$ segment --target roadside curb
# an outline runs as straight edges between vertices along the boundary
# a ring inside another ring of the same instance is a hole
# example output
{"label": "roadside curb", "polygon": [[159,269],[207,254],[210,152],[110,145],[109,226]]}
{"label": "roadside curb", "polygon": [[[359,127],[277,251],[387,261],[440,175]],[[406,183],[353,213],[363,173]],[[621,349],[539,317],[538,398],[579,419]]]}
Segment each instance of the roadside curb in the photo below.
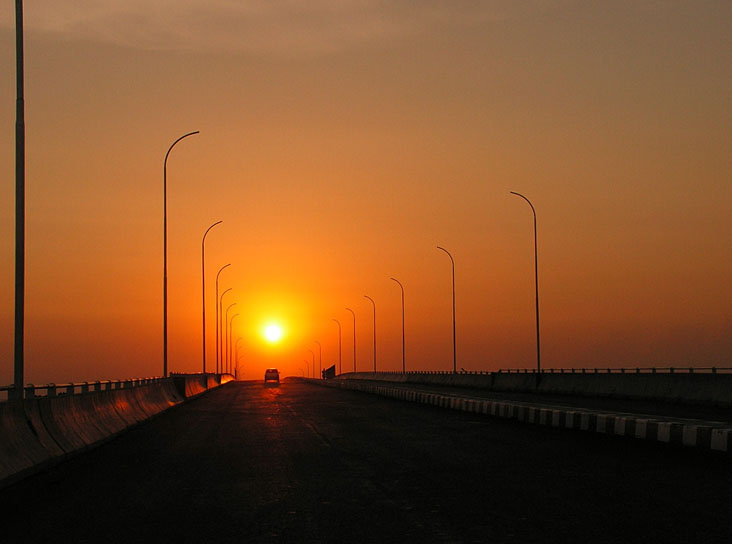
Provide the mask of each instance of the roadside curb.
{"label": "roadside curb", "polygon": [[728,453],[732,452],[732,429],[713,422],[664,418],[637,414],[603,412],[572,407],[550,406],[514,401],[500,401],[481,398],[450,395],[352,380],[323,380],[307,379],[306,381],[325,386],[359,391],[395,399],[460,411],[516,420],[522,422],[581,431],[628,437]]}

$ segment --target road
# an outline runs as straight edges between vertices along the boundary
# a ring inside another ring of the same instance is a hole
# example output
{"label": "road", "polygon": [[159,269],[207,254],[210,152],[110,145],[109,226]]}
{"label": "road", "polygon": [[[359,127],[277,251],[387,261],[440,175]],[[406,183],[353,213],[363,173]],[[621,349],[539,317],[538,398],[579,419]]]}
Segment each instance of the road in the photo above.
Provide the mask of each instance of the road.
{"label": "road", "polygon": [[393,400],[287,380],[277,387],[250,382],[233,382],[171,410],[93,450],[62,463],[0,492],[3,535],[25,535],[27,542],[468,542],[728,542],[732,529],[732,462],[729,457],[632,440],[532,425]]}

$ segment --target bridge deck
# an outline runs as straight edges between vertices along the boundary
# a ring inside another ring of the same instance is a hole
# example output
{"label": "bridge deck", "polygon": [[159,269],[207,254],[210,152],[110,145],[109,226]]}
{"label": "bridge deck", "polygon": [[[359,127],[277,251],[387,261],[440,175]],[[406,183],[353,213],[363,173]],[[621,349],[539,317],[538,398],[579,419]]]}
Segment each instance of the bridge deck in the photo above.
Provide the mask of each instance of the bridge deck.
{"label": "bridge deck", "polygon": [[100,447],[1,491],[0,498],[4,534],[27,535],[28,541],[146,542],[150,541],[281,542],[318,541],[341,542],[409,541],[446,542],[665,542],[726,541],[732,529],[728,505],[732,479],[728,456],[517,423],[475,414],[450,411],[303,383],[285,382],[278,387],[234,382],[167,412]]}

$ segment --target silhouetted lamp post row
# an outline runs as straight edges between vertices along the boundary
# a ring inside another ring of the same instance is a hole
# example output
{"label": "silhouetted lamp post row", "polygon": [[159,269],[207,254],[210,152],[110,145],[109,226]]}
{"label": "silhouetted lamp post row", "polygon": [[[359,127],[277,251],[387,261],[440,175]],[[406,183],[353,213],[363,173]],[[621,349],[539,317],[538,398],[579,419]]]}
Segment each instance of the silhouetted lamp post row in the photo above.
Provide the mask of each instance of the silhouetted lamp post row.
{"label": "silhouetted lamp post row", "polygon": [[[536,213],[533,205],[528,198],[521,194],[513,191],[510,193],[522,198],[528,203],[532,210],[534,225],[534,252],[536,315],[537,373],[541,373],[540,350],[540,330],[539,307],[538,274],[538,254],[537,231]],[[457,373],[456,338],[456,312],[455,289],[455,265],[454,258],[448,250],[441,246],[437,246],[438,249],[446,253],[450,259],[452,270],[452,322],[453,344],[453,372]],[[389,279],[394,281],[399,285],[401,292],[402,314],[402,372],[406,372],[405,329],[404,287],[400,281],[393,277]],[[373,305],[374,319],[374,372],[376,372],[376,306],[374,300],[365,294],[365,298],[369,299]],[[354,373],[356,370],[356,344],[355,313],[349,308],[345,309],[353,314],[354,324]],[[340,349],[340,322],[339,324],[339,351]]]}

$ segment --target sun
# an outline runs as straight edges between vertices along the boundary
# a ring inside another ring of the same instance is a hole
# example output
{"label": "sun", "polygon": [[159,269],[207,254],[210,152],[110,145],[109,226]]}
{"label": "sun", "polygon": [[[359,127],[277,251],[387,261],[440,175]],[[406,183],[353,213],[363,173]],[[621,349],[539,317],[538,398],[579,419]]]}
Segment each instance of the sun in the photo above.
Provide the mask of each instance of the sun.
{"label": "sun", "polygon": [[283,330],[281,326],[275,323],[272,323],[265,326],[263,333],[266,340],[271,343],[276,343],[282,338],[283,334]]}

